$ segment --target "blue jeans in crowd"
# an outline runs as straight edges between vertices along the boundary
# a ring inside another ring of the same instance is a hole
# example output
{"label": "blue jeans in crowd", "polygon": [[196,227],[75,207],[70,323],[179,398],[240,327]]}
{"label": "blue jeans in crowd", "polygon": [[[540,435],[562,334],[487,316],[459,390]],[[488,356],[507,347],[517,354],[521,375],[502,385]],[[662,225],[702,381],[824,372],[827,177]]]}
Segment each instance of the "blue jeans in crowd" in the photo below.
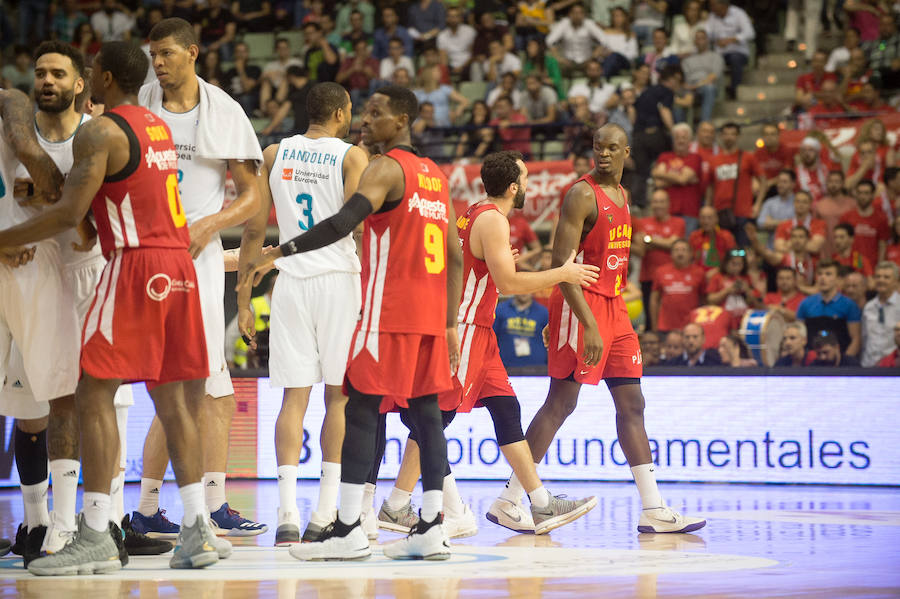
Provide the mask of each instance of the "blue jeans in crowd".
{"label": "blue jeans in crowd", "polygon": [[603,73],[604,77],[608,78],[616,76],[623,70],[630,69],[632,65],[630,61],[622,54],[614,52],[609,55],[603,60],[602,65]]}
{"label": "blue jeans in crowd", "polygon": [[749,57],[744,54],[736,52],[723,54],[724,61],[731,71],[731,80],[728,89],[729,94],[732,98],[736,96],[736,91],[737,87],[742,81],[744,67],[749,63]]}

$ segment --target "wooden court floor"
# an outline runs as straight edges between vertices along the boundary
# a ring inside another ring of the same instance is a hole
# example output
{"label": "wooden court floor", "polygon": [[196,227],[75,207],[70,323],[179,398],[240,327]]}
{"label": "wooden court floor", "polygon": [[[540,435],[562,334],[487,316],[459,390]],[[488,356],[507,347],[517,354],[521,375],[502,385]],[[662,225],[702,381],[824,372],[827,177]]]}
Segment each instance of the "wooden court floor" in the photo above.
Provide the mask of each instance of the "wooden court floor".
{"label": "wooden court floor", "polygon": [[[461,492],[479,516],[479,534],[454,543],[454,556],[448,563],[390,562],[377,549],[371,560],[354,563],[305,564],[292,559],[284,549],[272,547],[278,495],[274,481],[230,481],[229,496],[232,506],[271,525],[268,534],[235,541],[235,555],[206,570],[178,571],[167,569],[168,556],[137,558],[116,575],[62,578],[36,578],[24,572],[18,557],[0,558],[0,597],[48,598],[183,597],[205,599],[258,597],[293,598],[398,597],[403,599],[642,597],[900,597],[900,489],[884,488],[760,485],[664,484],[661,489],[672,507],[708,517],[708,526],[694,535],[638,535],[636,528],[640,508],[633,485],[622,483],[553,483],[550,490],[572,496],[598,495],[599,505],[584,518],[547,536],[516,535],[482,518],[499,488],[498,482],[461,482]],[[11,536],[23,514],[18,490],[0,490],[0,524],[4,535]],[[160,499],[176,522],[180,513],[175,485],[167,482]],[[316,492],[315,482],[302,482],[299,491],[301,514],[308,514]],[[135,483],[126,488],[126,505],[136,506],[140,489]],[[377,503],[390,491],[389,481],[378,486]],[[379,544],[400,538],[397,534],[381,531]]]}

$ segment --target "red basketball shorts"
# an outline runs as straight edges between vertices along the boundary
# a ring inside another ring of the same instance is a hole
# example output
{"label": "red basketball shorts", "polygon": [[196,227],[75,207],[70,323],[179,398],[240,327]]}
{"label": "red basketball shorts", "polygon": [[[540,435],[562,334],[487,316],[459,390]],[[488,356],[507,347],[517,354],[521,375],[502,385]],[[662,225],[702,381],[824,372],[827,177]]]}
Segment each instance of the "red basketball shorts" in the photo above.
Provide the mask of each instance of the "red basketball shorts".
{"label": "red basketball shorts", "polygon": [[146,382],[149,389],[165,383],[208,378],[209,365],[195,271],[190,255],[185,249],[144,248],[116,252],[104,268],[84,324],[82,339],[81,367],[88,374],[99,379],[122,379],[127,382]]}
{"label": "red basketball shorts", "polygon": [[550,343],[548,349],[548,373],[552,378],[564,379],[574,374],[575,382],[597,385],[601,379],[614,378],[640,378],[642,374],[642,359],[638,338],[632,327],[623,298],[619,296],[612,298],[592,293],[583,293],[597,323],[603,343],[603,352],[597,365],[588,368],[583,362],[583,328],[576,316],[565,301],[559,289],[555,288],[551,296],[549,314]]}
{"label": "red basketball shorts", "polygon": [[408,407],[407,399],[438,393],[452,388],[446,337],[442,336],[401,333],[370,333],[366,335],[357,329],[352,342],[345,377],[344,392],[348,392],[347,382],[363,394],[385,396],[382,406],[382,413],[401,407]]}
{"label": "red basketball shorts", "polygon": [[492,328],[470,324],[461,324],[458,328],[460,344],[460,362],[456,373],[452,377],[453,389],[439,394],[439,404],[442,411],[470,412],[473,408],[482,406],[479,400],[491,397],[506,397],[515,396],[505,368],[500,357],[496,336]]}

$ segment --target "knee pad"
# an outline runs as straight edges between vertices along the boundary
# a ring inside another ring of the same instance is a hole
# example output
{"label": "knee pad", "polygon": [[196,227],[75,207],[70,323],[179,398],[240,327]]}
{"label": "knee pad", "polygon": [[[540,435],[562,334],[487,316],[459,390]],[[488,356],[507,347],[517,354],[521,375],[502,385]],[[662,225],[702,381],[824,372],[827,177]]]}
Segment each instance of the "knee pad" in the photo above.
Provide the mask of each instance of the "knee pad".
{"label": "knee pad", "polygon": [[32,485],[47,480],[48,476],[47,428],[37,433],[27,433],[14,426],[14,451],[17,469],[21,484]]}
{"label": "knee pad", "polygon": [[498,445],[503,446],[521,441],[525,438],[522,430],[520,404],[515,396],[500,396],[482,399],[481,403],[488,409],[494,424],[496,438]]}

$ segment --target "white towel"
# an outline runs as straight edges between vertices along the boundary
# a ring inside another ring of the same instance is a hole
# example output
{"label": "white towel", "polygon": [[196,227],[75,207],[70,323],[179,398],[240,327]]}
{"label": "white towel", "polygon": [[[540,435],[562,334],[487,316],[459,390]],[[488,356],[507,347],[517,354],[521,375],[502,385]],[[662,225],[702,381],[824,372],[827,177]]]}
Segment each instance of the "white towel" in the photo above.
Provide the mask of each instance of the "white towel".
{"label": "white towel", "polygon": [[[242,107],[223,90],[208,83],[198,76],[200,94],[197,137],[197,156],[209,159],[238,160],[254,160],[258,169],[262,163],[262,152],[254,130]],[[154,81],[142,86],[139,93],[139,103],[156,114],[162,113],[163,90],[158,81]]]}

